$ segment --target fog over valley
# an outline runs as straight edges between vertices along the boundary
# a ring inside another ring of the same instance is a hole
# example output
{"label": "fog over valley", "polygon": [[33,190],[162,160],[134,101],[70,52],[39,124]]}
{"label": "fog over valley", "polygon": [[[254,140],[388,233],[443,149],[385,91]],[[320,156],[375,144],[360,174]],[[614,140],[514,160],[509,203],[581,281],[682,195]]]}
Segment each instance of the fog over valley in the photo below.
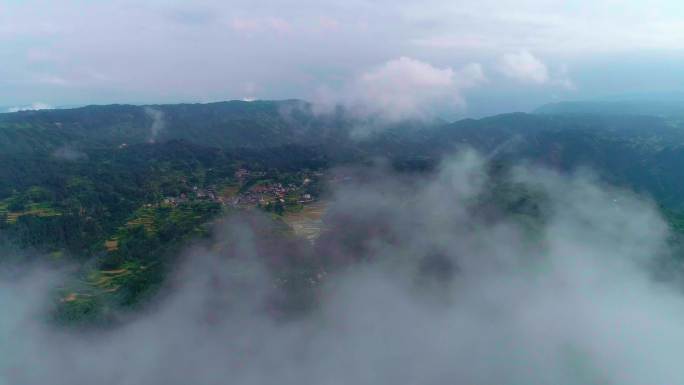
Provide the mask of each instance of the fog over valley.
{"label": "fog over valley", "polygon": [[[506,189],[487,176],[487,163],[472,151],[441,163],[437,174],[417,180],[386,173],[384,169],[366,169],[334,191],[324,220],[327,229],[315,244],[263,236],[270,219],[227,219],[213,229],[211,238],[187,249],[167,294],[156,304],[116,327],[78,332],[47,326],[41,318],[61,272],[34,265],[3,280],[2,350],[4,383],[104,384],[268,383],[275,378],[284,383],[490,383],[639,384],[651,382],[678,383],[684,379],[676,358],[684,337],[678,325],[684,320],[684,303],[680,283],[657,272],[672,251],[667,246],[668,228],[652,204],[624,191],[611,188],[580,172],[566,177],[547,170],[527,167],[515,168],[506,182],[544,196],[544,217],[530,224],[537,208],[523,208],[514,218],[500,218],[485,189]],[[295,301],[311,301],[306,308],[288,316],[282,313]],[[294,264],[307,267],[301,273],[282,273]],[[306,280],[276,288],[275,281],[300,279]]]}

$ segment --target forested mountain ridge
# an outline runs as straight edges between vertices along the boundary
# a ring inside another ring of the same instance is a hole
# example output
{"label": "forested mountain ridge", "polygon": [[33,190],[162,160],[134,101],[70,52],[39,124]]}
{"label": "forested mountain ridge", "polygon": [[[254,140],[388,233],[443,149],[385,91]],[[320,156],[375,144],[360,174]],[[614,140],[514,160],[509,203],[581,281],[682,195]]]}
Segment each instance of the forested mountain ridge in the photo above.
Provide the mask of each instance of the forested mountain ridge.
{"label": "forested mountain ridge", "polygon": [[623,101],[573,101],[552,103],[541,106],[534,110],[534,113],[541,114],[583,114],[606,115],[641,115],[665,117],[673,117],[680,118],[684,117],[684,101],[629,100]]}
{"label": "forested mountain ridge", "polygon": [[[317,114],[311,104],[297,100],[281,101],[233,101],[216,103],[139,106],[125,105],[91,106],[73,109],[30,111],[0,114],[0,158],[7,167],[0,175],[5,183],[0,194],[20,179],[32,179],[17,171],[42,159],[74,160],[96,150],[115,153],[129,145],[184,140],[201,147],[214,148],[229,152],[260,151],[294,146],[320,161],[334,163],[358,161],[380,156],[399,162],[410,162],[417,159],[430,163],[459,146],[470,146],[494,158],[530,160],[565,170],[588,165],[615,183],[623,184],[673,203],[684,190],[675,171],[683,160],[684,130],[672,119],[654,115],[614,114],[612,107],[600,109],[601,114],[568,114],[564,104],[542,106],[537,114],[513,113],[478,119],[467,119],[448,124],[409,122],[388,124],[362,119],[343,109]],[[359,126],[369,126],[368,133],[358,137],[350,134]],[[602,106],[586,103],[596,110]]]}
{"label": "forested mountain ridge", "polygon": [[[341,108],[324,114],[314,112],[312,105],[298,100],[282,101],[235,101],[214,103],[142,106],[123,105],[91,106],[73,109],[30,111],[0,114],[0,159],[5,166],[0,173],[0,196],[6,196],[15,188],[24,189],[35,183],[43,172],[56,167],[73,168],[75,160],[91,159],[90,164],[117,158],[127,146],[142,144],[159,144],[179,140],[198,146],[199,152],[224,151],[234,158],[250,155],[255,159],[281,167],[291,162],[290,155],[298,157],[300,162],[313,158],[319,166],[362,161],[381,156],[398,163],[422,162],[430,164],[459,147],[470,146],[494,159],[532,161],[563,170],[570,170],[579,166],[591,167],[614,183],[623,184],[677,207],[684,190],[677,171],[684,160],[684,130],[673,120],[657,116],[621,114],[573,114],[545,112],[538,114],[513,113],[478,119],[467,119],[447,124],[408,122],[385,124],[362,119]],[[358,126],[370,126],[366,135],[351,135]],[[39,165],[56,161],[41,170]]]}
{"label": "forested mountain ridge", "polygon": [[142,106],[124,105],[89,106],[71,109],[28,111],[0,114],[0,154],[44,152],[67,146],[78,148],[103,147],[178,139],[186,139],[201,144],[226,148],[243,147],[264,147],[312,141],[326,133],[320,128],[326,126],[325,122],[318,120],[307,103],[295,100],[285,101],[256,101],[252,102],[234,101],[203,104],[187,104]]}

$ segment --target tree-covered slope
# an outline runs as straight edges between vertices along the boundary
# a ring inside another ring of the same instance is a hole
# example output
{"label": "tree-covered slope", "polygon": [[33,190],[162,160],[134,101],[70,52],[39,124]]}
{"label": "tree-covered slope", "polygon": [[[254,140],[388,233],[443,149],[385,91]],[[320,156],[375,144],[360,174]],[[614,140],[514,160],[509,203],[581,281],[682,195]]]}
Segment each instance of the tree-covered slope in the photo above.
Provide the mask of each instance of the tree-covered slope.
{"label": "tree-covered slope", "polygon": [[684,130],[662,118],[653,116],[607,115],[554,115],[508,114],[477,120],[465,120],[440,128],[431,139],[433,146],[446,148],[457,145],[468,145],[478,149],[492,158],[507,161],[527,160],[564,171],[569,171],[581,167],[589,168],[610,182],[622,185],[651,196],[665,204],[681,208],[684,201],[684,183],[680,171],[684,165]]}
{"label": "tree-covered slope", "polygon": [[0,114],[0,154],[19,154],[55,151],[64,146],[77,149],[117,146],[182,139],[209,146],[227,148],[247,147],[262,148],[294,143],[320,143],[322,137],[336,135],[334,128],[340,126],[333,114],[321,119],[312,113],[309,105],[300,101],[258,101],[250,102],[236,101],[202,104],[190,104],[139,106],[125,105],[87,106],[83,108],[30,111]]}
{"label": "tree-covered slope", "polygon": [[[13,188],[31,186],[36,179],[49,180],[54,164],[45,165],[56,159],[71,160],[96,156],[96,150],[113,156],[126,146],[182,140],[204,148],[220,149],[252,157],[254,162],[264,156],[283,165],[298,157],[298,163],[313,161],[330,166],[343,162],[363,161],[380,156],[405,165],[433,164],[441,157],[459,147],[470,146],[498,160],[530,160],[563,170],[584,166],[592,168],[612,182],[626,185],[672,205],[679,206],[684,189],[678,170],[682,165],[684,132],[673,118],[625,113],[631,111],[653,112],[656,107],[646,104],[639,109],[610,104],[564,104],[542,107],[539,114],[505,114],[477,120],[467,119],[444,125],[413,122],[382,124],[372,120],[363,120],[340,109],[324,114],[314,113],[311,105],[301,101],[291,100],[142,106],[117,105],[58,110],[28,111],[0,115],[0,159],[6,167],[0,171],[0,194],[8,194]],[[603,114],[558,113],[554,112],[607,110]],[[354,135],[359,126],[368,130],[367,135]],[[100,157],[87,163],[96,164],[105,160]]]}

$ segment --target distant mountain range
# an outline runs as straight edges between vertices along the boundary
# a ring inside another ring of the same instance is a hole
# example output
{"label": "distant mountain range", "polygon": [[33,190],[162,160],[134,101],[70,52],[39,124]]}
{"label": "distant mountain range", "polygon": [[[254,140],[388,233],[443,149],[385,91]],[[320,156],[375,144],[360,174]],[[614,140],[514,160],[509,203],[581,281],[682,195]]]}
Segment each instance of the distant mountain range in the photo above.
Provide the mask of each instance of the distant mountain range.
{"label": "distant mountain range", "polygon": [[680,118],[684,117],[684,100],[672,101],[637,100],[627,101],[595,101],[589,102],[585,101],[565,102],[553,103],[544,105],[536,109],[533,113],[544,114],[587,114],[610,115],[643,115]]}

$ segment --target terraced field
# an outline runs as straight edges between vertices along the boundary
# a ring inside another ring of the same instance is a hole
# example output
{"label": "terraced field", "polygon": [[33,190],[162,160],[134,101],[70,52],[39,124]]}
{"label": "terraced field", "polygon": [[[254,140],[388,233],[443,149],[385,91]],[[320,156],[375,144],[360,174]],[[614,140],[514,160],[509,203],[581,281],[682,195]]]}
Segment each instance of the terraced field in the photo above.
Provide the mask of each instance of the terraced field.
{"label": "terraced field", "polygon": [[221,196],[226,199],[232,199],[236,197],[239,193],[240,187],[238,186],[230,186],[223,188],[221,191]]}
{"label": "terraced field", "polygon": [[63,215],[59,212],[52,208],[47,205],[43,204],[34,203],[29,205],[24,211],[13,212],[8,210],[6,206],[0,206],[0,216],[6,215],[6,219],[7,223],[12,224],[16,223],[19,217],[23,216],[27,216],[50,217]]}
{"label": "terraced field", "polygon": [[170,217],[172,221],[179,222],[190,219],[195,220],[200,219],[203,214],[195,212],[191,206],[183,205],[185,206],[180,206],[176,208],[171,212]]}
{"label": "terraced field", "polygon": [[135,219],[130,220],[125,225],[130,228],[142,225],[147,233],[151,235],[156,234],[155,219],[155,212],[154,208],[142,208],[137,211],[135,215]]}
{"label": "terraced field", "polygon": [[118,250],[119,245],[118,238],[114,237],[113,238],[106,241],[105,242],[105,248],[108,252],[112,252]]}
{"label": "terraced field", "polygon": [[93,286],[101,290],[106,293],[117,291],[121,285],[121,281],[123,280],[132,273],[129,269],[125,268],[113,270],[100,270],[92,273],[89,278],[89,283]]}
{"label": "terraced field", "polygon": [[65,293],[59,302],[74,302],[80,300],[88,299],[116,292],[130,279],[147,268],[135,263],[126,263],[121,268],[109,270],[94,270],[89,273],[85,279],[80,282],[79,288]]}
{"label": "terraced field", "polygon": [[287,214],[283,217],[284,222],[290,226],[296,235],[308,240],[313,243],[319,237],[324,226],[322,218],[327,208],[327,202],[323,201],[319,201],[305,205],[301,211]]}
{"label": "terraced field", "polygon": [[7,205],[0,203],[0,220],[6,220],[5,217],[8,213]]}

